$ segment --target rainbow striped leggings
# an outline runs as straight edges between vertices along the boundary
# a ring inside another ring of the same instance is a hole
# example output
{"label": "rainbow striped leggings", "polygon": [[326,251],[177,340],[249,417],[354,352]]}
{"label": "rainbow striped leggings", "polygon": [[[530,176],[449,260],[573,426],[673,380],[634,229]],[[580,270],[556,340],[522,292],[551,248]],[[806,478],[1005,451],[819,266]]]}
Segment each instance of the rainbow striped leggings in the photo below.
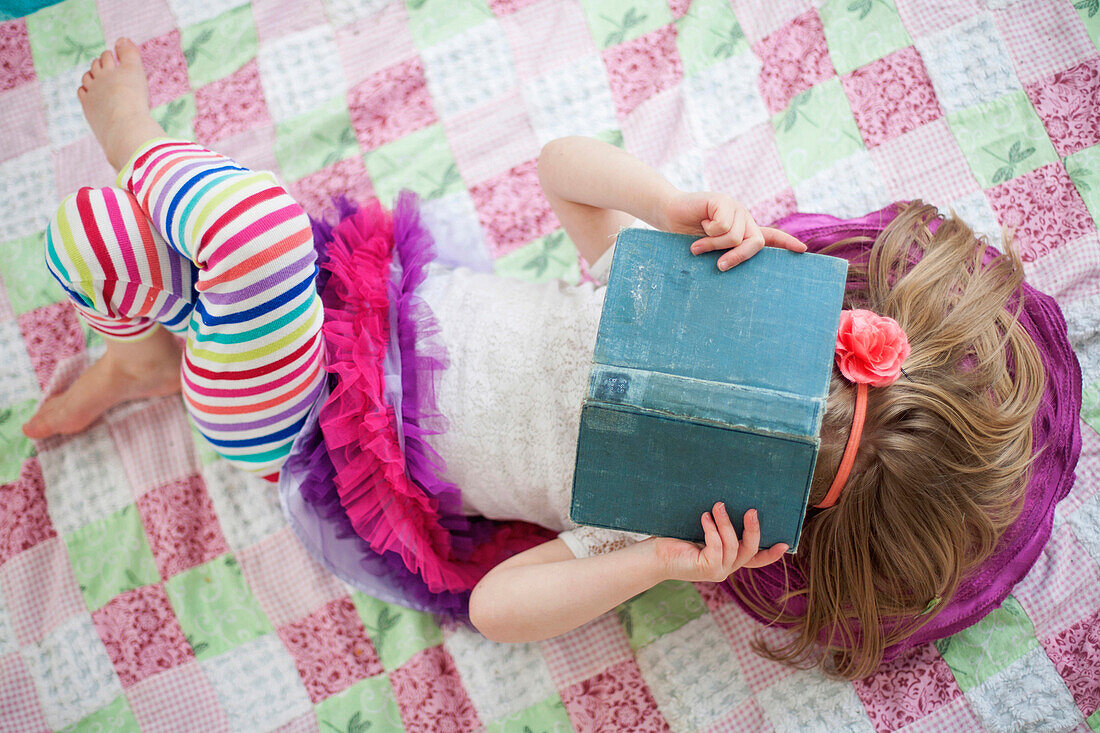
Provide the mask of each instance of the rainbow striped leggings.
{"label": "rainbow striped leggings", "polygon": [[244,469],[272,479],[277,473],[323,385],[324,373],[323,310],[314,285],[316,264],[309,217],[269,173],[253,171],[191,142],[155,139],[141,148],[118,176],[118,188],[82,189],[64,201],[46,232],[46,263],[89,326],[109,339],[137,340],[150,335],[158,323],[187,340],[181,373],[184,400],[194,424],[220,454]]}

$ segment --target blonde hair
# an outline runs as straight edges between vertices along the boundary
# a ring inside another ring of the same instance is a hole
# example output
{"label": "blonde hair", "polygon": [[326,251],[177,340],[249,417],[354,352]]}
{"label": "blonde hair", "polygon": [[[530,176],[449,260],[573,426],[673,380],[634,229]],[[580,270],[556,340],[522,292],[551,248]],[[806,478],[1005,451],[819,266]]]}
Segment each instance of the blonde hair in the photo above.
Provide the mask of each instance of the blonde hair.
{"label": "blonde hair", "polygon": [[[876,670],[886,649],[911,635],[938,612],[952,596],[963,578],[992,553],[1000,536],[1018,515],[1032,460],[1032,421],[1044,391],[1044,371],[1038,350],[1017,319],[1022,303],[1023,266],[1009,243],[998,256],[962,222],[918,201],[907,205],[875,240],[847,240],[825,249],[824,253],[862,241],[865,255],[851,264],[844,308],[865,308],[897,320],[913,348],[903,367],[905,374],[891,386],[869,389],[865,426],[853,470],[835,507],[808,514],[795,563],[805,576],[805,588],[789,591],[775,604],[757,590],[751,570],[739,572],[730,585],[748,608],[796,631],[790,642],[769,648],[757,639],[757,650],[770,658],[803,667],[819,666],[828,674],[848,679],[863,678]],[[855,388],[834,369],[822,430],[822,442],[811,487],[810,506],[822,499],[836,471],[852,423]]]}

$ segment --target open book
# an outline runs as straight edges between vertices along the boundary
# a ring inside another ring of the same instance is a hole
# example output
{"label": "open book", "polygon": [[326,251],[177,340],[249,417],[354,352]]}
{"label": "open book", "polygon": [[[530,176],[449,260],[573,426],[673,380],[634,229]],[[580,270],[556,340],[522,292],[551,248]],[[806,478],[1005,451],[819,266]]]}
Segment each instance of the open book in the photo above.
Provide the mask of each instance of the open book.
{"label": "open book", "polygon": [[719,252],[695,256],[690,253],[691,236],[628,228],[618,238],[600,323],[588,393],[582,408],[570,517],[581,524],[698,541],[703,539],[700,517],[718,501],[724,501],[740,537],[742,516],[750,507],[759,510],[763,548],[781,542],[797,549],[819,443],[820,427],[829,385],[848,262],[841,259],[766,247],[749,260],[724,273],[715,267]]}

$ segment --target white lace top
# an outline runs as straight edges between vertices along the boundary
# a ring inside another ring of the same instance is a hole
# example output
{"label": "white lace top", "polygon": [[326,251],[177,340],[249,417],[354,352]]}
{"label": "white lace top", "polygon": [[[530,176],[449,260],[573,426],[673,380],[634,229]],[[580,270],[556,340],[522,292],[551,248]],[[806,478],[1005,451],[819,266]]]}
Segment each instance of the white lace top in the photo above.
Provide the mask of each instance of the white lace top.
{"label": "white lace top", "polygon": [[[585,396],[606,286],[587,283],[573,286],[559,281],[535,284],[504,277],[433,265],[428,278],[418,291],[435,314],[450,361],[437,386],[436,403],[447,422],[445,433],[427,438],[447,464],[442,478],[455,483],[462,491],[464,511],[496,519],[521,519],[563,532],[560,536],[578,558],[603,553],[638,540],[643,536],[589,527],[579,528],[568,517],[581,405]],[[605,283],[610,263],[610,250],[592,269],[593,276]]]}

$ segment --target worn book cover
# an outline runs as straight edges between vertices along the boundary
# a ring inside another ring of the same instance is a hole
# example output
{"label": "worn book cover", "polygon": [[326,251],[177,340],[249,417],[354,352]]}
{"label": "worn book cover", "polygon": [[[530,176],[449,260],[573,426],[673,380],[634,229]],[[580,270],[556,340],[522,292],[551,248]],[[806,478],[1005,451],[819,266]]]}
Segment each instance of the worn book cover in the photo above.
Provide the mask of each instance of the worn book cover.
{"label": "worn book cover", "polygon": [[587,396],[583,404],[570,515],[576,523],[702,542],[701,514],[724,500],[740,536],[744,511],[756,507],[761,523],[763,548],[781,542],[797,549],[819,443],[819,435],[829,384],[847,268],[843,259],[767,247],[747,261],[724,273],[715,267],[721,252],[693,256],[689,250],[695,237],[641,229],[625,229],[618,238],[602,313]]}

